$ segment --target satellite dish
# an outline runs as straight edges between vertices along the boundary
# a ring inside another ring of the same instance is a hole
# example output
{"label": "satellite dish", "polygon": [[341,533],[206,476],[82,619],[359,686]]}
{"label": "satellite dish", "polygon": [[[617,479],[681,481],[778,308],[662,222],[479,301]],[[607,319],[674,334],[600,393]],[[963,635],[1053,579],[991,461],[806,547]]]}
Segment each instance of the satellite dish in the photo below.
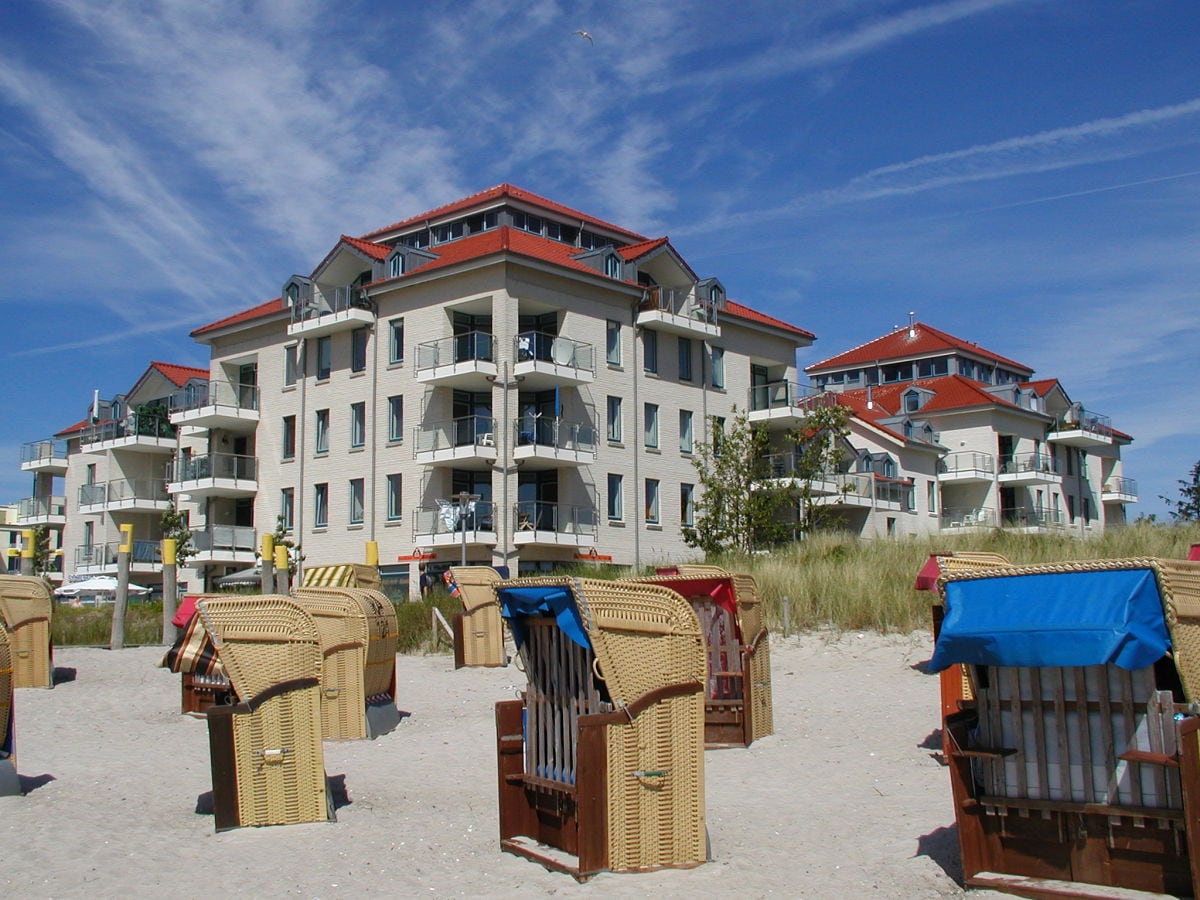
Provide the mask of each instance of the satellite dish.
{"label": "satellite dish", "polygon": [[561,339],[557,338],[552,341],[550,354],[552,360],[556,365],[563,366],[571,365],[574,355],[574,349],[570,343]]}

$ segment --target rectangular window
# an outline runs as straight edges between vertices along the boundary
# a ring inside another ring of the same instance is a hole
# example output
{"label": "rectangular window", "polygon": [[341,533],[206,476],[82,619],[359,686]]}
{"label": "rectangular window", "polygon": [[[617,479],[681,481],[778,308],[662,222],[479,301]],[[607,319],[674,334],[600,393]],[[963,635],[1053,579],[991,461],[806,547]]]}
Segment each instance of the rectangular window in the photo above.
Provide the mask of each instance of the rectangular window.
{"label": "rectangular window", "polygon": [[694,485],[686,483],[681,483],[680,488],[680,505],[681,525],[690,527],[694,525]]}
{"label": "rectangular window", "polygon": [[353,525],[363,523],[364,515],[364,479],[358,478],[349,480],[349,523]]}
{"label": "rectangular window", "polygon": [[689,338],[678,337],[678,376],[681,381],[691,381],[693,377],[692,348],[692,342]]}
{"label": "rectangular window", "polygon": [[288,488],[281,489],[280,500],[280,511],[279,513],[284,531],[291,531],[294,527],[294,488]]}
{"label": "rectangular window", "polygon": [[622,438],[621,409],[621,397],[609,396],[607,400],[608,419],[607,424],[607,437],[610,442],[620,442]]}
{"label": "rectangular window", "polygon": [[927,484],[927,499],[928,511],[932,514],[937,512],[937,483],[930,480]]}
{"label": "rectangular window", "polygon": [[298,345],[289,345],[284,348],[284,369],[283,382],[284,386],[292,386],[297,382],[298,368]]}
{"label": "rectangular window", "polygon": [[394,278],[404,274],[404,257],[402,253],[398,253],[389,260],[389,277]]}
{"label": "rectangular window", "polygon": [[606,327],[606,349],[607,361],[609,365],[620,365],[621,361],[620,330],[620,323],[613,320],[607,320]]}
{"label": "rectangular window", "polygon": [[325,528],[328,524],[328,483],[319,483],[314,485],[314,495],[313,522],[315,528]]}
{"label": "rectangular window", "polygon": [[317,342],[316,365],[316,376],[318,380],[324,380],[330,378],[332,363],[332,348],[331,337],[329,335],[318,337]]}
{"label": "rectangular window", "polygon": [[688,410],[679,410],[679,448],[682,453],[693,453],[693,413]]}
{"label": "rectangular window", "polygon": [[402,474],[389,474],[387,478],[387,521],[399,521],[402,517]]}
{"label": "rectangular window", "polygon": [[389,364],[403,363],[404,355],[404,317],[389,319]]}
{"label": "rectangular window", "polygon": [[351,447],[358,448],[365,445],[366,416],[365,409],[365,402],[359,402],[351,405],[351,416],[350,443]]}
{"label": "rectangular window", "polygon": [[389,442],[395,442],[402,441],[403,437],[404,418],[403,413],[403,396],[393,396],[388,398],[389,420],[389,427],[388,438]]}
{"label": "rectangular window", "polygon": [[327,453],[329,449],[329,409],[316,410],[315,417],[315,444],[314,449],[317,454]]}
{"label": "rectangular window", "polygon": [[623,519],[623,507],[622,498],[623,480],[621,475],[609,473],[607,477],[607,518],[611,521],[617,521]]}
{"label": "rectangular window", "polygon": [[648,329],[643,332],[643,367],[645,372],[653,374],[658,374],[658,347],[657,332]]}
{"label": "rectangular window", "polygon": [[655,524],[659,523],[659,481],[656,479],[645,479],[645,521],[651,524]]}
{"label": "rectangular window", "polygon": [[720,389],[724,389],[725,385],[724,350],[720,347],[711,347],[711,384],[713,388]]}
{"label": "rectangular window", "polygon": [[721,451],[721,446],[724,435],[725,417],[713,416],[711,420],[712,429],[711,444],[713,456],[719,456]]}
{"label": "rectangular window", "polygon": [[358,328],[351,331],[351,372],[364,372],[367,365],[367,352],[368,328]]}
{"label": "rectangular window", "polygon": [[651,449],[657,449],[659,445],[658,412],[658,404],[647,403],[644,407],[644,439],[645,447]]}
{"label": "rectangular window", "polygon": [[294,459],[296,451],[296,416],[284,416],[282,422],[281,459]]}

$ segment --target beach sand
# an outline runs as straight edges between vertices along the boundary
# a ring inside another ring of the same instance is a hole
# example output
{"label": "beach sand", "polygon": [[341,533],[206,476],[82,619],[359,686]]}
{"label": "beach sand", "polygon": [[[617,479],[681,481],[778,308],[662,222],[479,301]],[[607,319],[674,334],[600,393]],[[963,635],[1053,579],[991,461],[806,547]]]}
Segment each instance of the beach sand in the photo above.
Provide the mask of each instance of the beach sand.
{"label": "beach sand", "polygon": [[948,774],[935,758],[938,721],[937,679],[920,671],[932,648],[927,633],[898,636],[850,633],[772,638],[775,734],[747,748],[706,752],[706,802],[713,861],[694,869],[635,874],[601,874],[584,884],[498,850],[493,703],[514,697],[525,681],[517,668],[453,670],[450,656],[399,656],[397,665],[398,705],[409,714],[397,730],[374,741],[325,742],[326,772],[345,783],[336,823],[246,828],[215,834],[212,816],[197,812],[197,799],[211,788],[206,721],[179,714],[180,677],[156,666],[164,648],[58,648],[54,664],[75,674],[52,690],[20,689],[15,695],[17,766],[29,793],[0,799],[0,884],[6,897],[304,896],[313,897],[398,895],[526,897],[532,895],[810,897],[962,897]]}

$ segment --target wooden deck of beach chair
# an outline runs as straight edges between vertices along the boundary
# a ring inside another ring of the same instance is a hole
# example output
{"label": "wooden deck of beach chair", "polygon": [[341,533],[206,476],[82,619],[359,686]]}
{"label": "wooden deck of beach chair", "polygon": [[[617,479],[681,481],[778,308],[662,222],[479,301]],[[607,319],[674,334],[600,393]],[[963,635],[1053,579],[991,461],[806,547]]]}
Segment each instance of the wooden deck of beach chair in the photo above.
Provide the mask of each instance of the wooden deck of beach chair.
{"label": "wooden deck of beach chair", "polygon": [[53,688],[53,675],[51,621],[53,601],[50,584],[38,576],[0,575],[0,615],[8,631],[14,669],[14,686],[18,688],[34,687],[41,688]]}
{"label": "wooden deck of beach chair", "polygon": [[501,581],[496,592],[529,680],[522,699],[499,702],[496,707],[501,848],[582,880],[600,871],[640,871],[663,867],[691,867],[707,860],[704,808],[703,728],[704,649],[695,614],[679,594],[661,586],[559,577]]}
{"label": "wooden deck of beach chair", "polygon": [[663,585],[676,591],[686,598],[697,615],[705,642],[708,672],[705,699],[705,743],[708,748],[748,746],[755,740],[773,733],[773,708],[768,633],[764,625],[756,582],[751,575],[729,572],[719,567],[704,565],[681,565],[661,570],[657,576],[622,580]]}
{"label": "wooden deck of beach chair", "polygon": [[500,574],[491,566],[452,566],[449,571],[463,607],[462,611],[452,616],[452,629],[454,644],[454,663],[456,669],[470,666],[497,667],[506,665],[508,660],[505,649],[503,624],[493,587],[502,580]]}
{"label": "wooden deck of beach chair", "polygon": [[372,739],[393,730],[401,721],[395,703],[395,668],[397,641],[397,626],[395,608],[385,595],[375,590],[343,587],[302,587],[294,590],[294,599],[312,615],[320,634],[323,657],[321,680],[323,735],[326,740]]}
{"label": "wooden deck of beach chair", "polygon": [[0,620],[0,797],[22,793],[16,767],[13,700],[14,696],[13,679],[13,661],[8,632]]}
{"label": "wooden deck of beach chair", "polygon": [[290,598],[273,594],[201,598],[196,606],[235,690],[238,702],[230,706],[212,706],[207,715],[210,743],[215,824],[218,831],[236,827],[325,821],[334,819],[331,796],[326,783],[322,749],[320,681],[322,654],[318,629],[311,615]]}
{"label": "wooden deck of beach chair", "polygon": [[382,587],[382,580],[377,566],[358,563],[346,563],[307,567],[303,570],[301,587],[356,587],[379,591]]}
{"label": "wooden deck of beach chair", "polygon": [[974,698],[944,720],[964,877],[968,886],[1004,891],[1027,897],[1114,896],[1113,888],[1193,896],[1200,887],[1200,720],[1193,710],[1200,695],[1200,564],[1174,560],[1129,559],[967,570],[939,579],[946,611],[930,668],[967,665]]}

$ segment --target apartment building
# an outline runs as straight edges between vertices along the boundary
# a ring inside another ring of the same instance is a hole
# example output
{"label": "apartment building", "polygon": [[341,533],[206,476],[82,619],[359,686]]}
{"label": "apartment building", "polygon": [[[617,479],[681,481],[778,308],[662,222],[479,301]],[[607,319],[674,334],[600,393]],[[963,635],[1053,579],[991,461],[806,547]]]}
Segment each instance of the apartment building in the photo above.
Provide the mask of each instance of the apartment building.
{"label": "apartment building", "polygon": [[166,490],[193,503],[193,524],[222,546],[196,560],[207,582],[254,556],[234,559],[219,534],[272,531],[279,517],[309,564],[361,559],[367,542],[376,542],[385,581],[415,591],[418,566],[462,561],[502,565],[526,574],[585,559],[639,566],[693,558],[680,529],[692,519],[698,479],[691,460],[695,444],[708,440],[711,423],[746,408],[767,385],[797,383],[796,352],[812,342],[813,334],[730,300],[719,278],[698,276],[666,237],[649,238],[509,185],[501,185],[357,237],[342,235],[311,273],[285,279],[280,297],[194,330],[191,336],[211,349],[210,371],[186,384],[169,417],[181,436]]}
{"label": "apartment building", "polygon": [[1133,439],[1113,427],[1109,418],[1071,399],[1057,379],[1033,379],[1034,369],[919,322],[914,323],[805,368],[816,392],[831,392],[853,413],[841,469],[827,480],[826,502],[837,506],[841,525],[863,535],[947,533],[1000,527],[1028,532],[1067,532],[1086,537],[1126,522],[1126,505],[1137,502],[1137,484],[1124,475],[1120,449]]}

